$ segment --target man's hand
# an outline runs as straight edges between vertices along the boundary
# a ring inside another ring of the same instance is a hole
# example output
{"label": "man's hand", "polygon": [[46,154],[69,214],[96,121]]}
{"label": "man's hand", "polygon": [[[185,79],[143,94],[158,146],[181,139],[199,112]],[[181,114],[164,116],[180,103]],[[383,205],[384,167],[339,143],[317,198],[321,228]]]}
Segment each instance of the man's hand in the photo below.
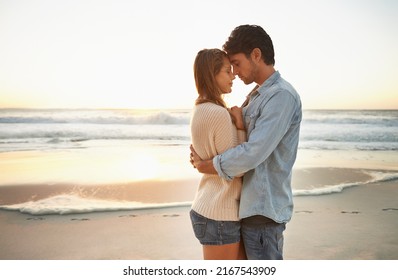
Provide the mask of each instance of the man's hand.
{"label": "man's hand", "polygon": [[199,156],[194,149],[192,143],[190,146],[191,153],[190,154],[190,162],[193,166],[194,168],[198,168],[197,167],[202,160]]}
{"label": "man's hand", "polygon": [[215,168],[214,168],[212,159],[206,160],[202,160],[198,154],[197,154],[192,145],[190,145],[190,151],[191,149],[190,157],[190,161],[194,168],[196,168],[200,173],[211,174],[218,174]]}

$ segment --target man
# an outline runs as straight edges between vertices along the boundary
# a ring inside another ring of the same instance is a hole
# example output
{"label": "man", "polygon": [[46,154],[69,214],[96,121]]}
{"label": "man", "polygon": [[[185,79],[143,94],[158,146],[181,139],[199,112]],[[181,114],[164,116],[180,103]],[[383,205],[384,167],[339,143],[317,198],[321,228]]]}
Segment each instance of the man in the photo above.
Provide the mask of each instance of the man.
{"label": "man", "polygon": [[286,224],[291,218],[293,210],[293,203],[291,185],[292,168],[296,158],[302,114],[300,97],[292,86],[282,78],[279,72],[275,70],[274,50],[272,41],[268,34],[260,26],[252,25],[242,25],[234,29],[223,48],[227,53],[233,68],[233,73],[238,76],[247,85],[254,82],[258,85],[251,93],[242,107],[242,111],[248,138],[246,142],[211,159],[201,160],[192,148],[191,162],[200,173],[216,174],[228,180],[239,174],[245,173],[243,181],[239,214],[242,224],[241,230],[246,252],[248,259],[283,259],[283,234]]}

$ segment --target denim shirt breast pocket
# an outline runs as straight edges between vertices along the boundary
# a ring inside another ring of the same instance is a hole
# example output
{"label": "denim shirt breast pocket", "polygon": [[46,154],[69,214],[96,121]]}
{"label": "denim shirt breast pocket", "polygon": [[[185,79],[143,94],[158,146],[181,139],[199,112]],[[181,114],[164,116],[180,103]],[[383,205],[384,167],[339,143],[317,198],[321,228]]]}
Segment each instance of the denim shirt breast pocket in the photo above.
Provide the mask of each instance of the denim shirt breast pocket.
{"label": "denim shirt breast pocket", "polygon": [[259,115],[259,113],[258,109],[256,110],[251,110],[251,108],[247,108],[244,112],[244,119],[247,132],[248,136],[253,129],[254,129],[256,121]]}

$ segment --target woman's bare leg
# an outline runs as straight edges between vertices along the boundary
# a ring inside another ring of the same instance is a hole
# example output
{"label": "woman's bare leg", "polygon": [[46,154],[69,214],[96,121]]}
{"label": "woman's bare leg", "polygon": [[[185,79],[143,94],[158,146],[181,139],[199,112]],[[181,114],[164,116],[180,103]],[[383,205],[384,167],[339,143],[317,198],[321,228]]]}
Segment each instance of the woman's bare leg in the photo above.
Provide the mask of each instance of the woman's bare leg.
{"label": "woman's bare leg", "polygon": [[205,260],[227,260],[246,259],[246,256],[243,245],[243,242],[239,242],[237,243],[222,245],[204,245],[203,248],[203,256]]}

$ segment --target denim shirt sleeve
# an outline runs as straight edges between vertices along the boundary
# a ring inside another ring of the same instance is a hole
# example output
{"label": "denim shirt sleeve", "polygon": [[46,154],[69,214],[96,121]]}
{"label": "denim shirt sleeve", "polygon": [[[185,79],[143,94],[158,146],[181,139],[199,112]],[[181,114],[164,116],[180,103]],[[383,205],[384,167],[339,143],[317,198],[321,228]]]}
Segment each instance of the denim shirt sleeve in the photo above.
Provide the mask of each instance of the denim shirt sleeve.
{"label": "denim shirt sleeve", "polygon": [[265,162],[278,145],[294,120],[294,116],[298,106],[297,101],[288,91],[282,90],[274,93],[269,97],[256,101],[261,103],[255,112],[248,111],[245,116],[248,133],[248,141],[229,150],[213,158],[213,164],[219,175],[228,180],[232,180],[234,176],[244,173],[255,168],[263,162]]}

